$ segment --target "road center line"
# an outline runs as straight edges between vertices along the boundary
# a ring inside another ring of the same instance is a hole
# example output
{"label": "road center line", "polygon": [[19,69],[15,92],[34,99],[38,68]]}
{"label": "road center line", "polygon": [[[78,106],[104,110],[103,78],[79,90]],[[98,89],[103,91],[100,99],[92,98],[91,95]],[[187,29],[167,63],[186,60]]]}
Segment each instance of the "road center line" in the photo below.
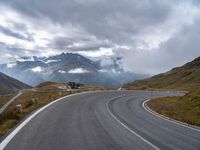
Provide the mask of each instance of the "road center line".
{"label": "road center line", "polygon": [[110,110],[108,105],[109,103],[110,102],[115,99],[120,98],[125,96],[118,96],[120,97],[116,97],[111,99],[107,101],[106,106],[109,113],[116,121],[129,131],[133,134],[135,135],[143,141],[152,147],[157,150],[160,150],[160,148],[159,148],[153,144],[151,143],[140,135],[136,133],[136,132],[131,129],[117,118]]}

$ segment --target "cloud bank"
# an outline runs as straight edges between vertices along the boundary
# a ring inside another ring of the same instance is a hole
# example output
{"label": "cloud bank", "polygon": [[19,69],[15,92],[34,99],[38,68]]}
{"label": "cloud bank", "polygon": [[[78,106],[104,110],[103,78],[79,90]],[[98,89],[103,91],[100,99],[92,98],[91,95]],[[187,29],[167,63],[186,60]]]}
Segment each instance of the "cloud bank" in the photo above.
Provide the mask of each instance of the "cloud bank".
{"label": "cloud bank", "polygon": [[196,0],[185,1],[185,0],[170,1],[158,0],[122,0],[59,0],[59,2],[55,0],[44,0],[40,1],[26,0],[17,0],[13,1],[0,1],[0,54],[2,58],[0,63],[8,62],[17,59],[21,56],[48,56],[57,54],[63,52],[72,52],[84,55],[96,60],[101,60],[103,64],[110,62],[114,58],[120,58],[118,62],[124,70],[139,73],[156,74],[167,70],[173,67],[181,65],[191,60],[200,55],[200,27],[200,3]]}

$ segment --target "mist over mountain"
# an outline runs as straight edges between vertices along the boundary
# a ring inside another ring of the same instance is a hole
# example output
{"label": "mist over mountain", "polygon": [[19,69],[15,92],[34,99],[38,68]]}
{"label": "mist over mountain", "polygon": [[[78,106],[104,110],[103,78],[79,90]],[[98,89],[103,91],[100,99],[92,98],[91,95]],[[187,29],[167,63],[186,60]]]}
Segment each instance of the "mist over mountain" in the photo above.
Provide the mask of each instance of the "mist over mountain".
{"label": "mist over mountain", "polygon": [[83,56],[79,54],[69,53],[64,53],[55,56],[47,57],[35,57],[37,56],[29,57],[22,57],[16,61],[5,64],[0,64],[0,71],[28,84],[33,85],[33,86],[45,81],[51,81],[62,82],[73,81],[82,83],[86,84],[106,86],[119,86],[124,83],[135,80],[140,79],[147,77],[147,75],[137,74],[130,72],[126,72],[120,68],[118,64],[114,61],[112,65],[104,65],[102,66],[100,61],[94,61]]}

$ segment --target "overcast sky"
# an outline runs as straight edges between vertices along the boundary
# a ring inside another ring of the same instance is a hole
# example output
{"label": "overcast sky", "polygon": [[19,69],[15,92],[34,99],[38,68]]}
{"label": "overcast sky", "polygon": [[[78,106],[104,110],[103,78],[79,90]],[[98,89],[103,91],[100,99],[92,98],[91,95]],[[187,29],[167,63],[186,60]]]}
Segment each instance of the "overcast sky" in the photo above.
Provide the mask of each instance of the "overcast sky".
{"label": "overcast sky", "polygon": [[192,60],[200,55],[200,3],[196,0],[12,0],[0,0],[0,54],[1,56],[0,63],[4,63],[21,56],[48,56],[58,54],[62,52],[75,52],[89,57],[95,59],[100,59],[105,63],[110,63],[109,58],[114,58],[121,57],[120,63],[122,68],[128,71],[132,71],[138,73],[156,74],[167,70],[173,67],[181,65]]}

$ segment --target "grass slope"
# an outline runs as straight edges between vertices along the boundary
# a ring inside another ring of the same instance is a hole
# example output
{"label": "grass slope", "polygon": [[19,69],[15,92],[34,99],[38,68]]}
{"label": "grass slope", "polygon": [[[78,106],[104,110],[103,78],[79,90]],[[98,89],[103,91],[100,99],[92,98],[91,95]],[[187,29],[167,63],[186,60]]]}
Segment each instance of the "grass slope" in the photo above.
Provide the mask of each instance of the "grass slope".
{"label": "grass slope", "polygon": [[200,126],[200,88],[197,88],[199,89],[193,90],[182,97],[171,97],[157,98],[150,101],[147,104],[151,109],[161,114],[172,118],[180,121],[187,122],[187,123],[195,125]]}
{"label": "grass slope", "polygon": [[[59,91],[50,91],[46,92],[32,91],[27,91],[27,92],[23,94],[14,101],[1,115],[0,113],[0,136],[7,132],[7,130],[8,130],[15,125],[23,118],[28,114],[34,110],[60,97],[67,95],[71,94],[70,93],[65,91],[66,92],[62,92],[62,95],[59,95]],[[20,113],[15,110],[17,104],[21,104],[24,112]],[[38,102],[34,104],[31,100],[35,98],[38,98]]]}
{"label": "grass slope", "polygon": [[151,109],[159,113],[177,120],[189,123],[195,125],[200,126],[200,57],[199,57],[194,60],[180,67],[175,68],[165,73],[160,74],[144,80],[137,81],[124,85],[124,88],[129,89],[145,89],[168,90],[181,90],[190,91],[185,96],[181,97],[169,97],[159,98],[149,101],[147,104]]}
{"label": "grass slope", "polygon": [[17,94],[15,93],[11,93],[13,94],[4,95],[0,95],[0,108],[5,104],[12,98]]}
{"label": "grass slope", "polygon": [[200,87],[200,57],[199,57],[194,60],[193,61],[186,64],[184,66],[175,68],[165,73],[160,74],[144,80],[134,81],[136,82],[129,83],[123,86],[124,88],[129,89],[166,89],[185,90],[191,90]]}
{"label": "grass slope", "polygon": [[40,84],[35,87],[37,88],[47,88],[54,87],[65,86],[65,83],[56,82],[46,81],[47,82],[40,83]]}

